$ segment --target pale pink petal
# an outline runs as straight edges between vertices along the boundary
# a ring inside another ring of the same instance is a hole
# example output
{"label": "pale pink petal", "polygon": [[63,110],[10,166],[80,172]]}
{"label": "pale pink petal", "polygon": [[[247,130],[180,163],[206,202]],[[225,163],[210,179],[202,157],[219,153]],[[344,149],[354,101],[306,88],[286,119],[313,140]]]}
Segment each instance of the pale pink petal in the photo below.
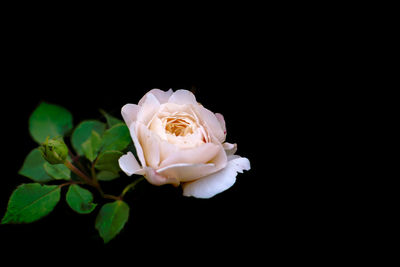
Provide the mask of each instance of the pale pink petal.
{"label": "pale pink petal", "polygon": [[223,145],[220,145],[220,149],[218,153],[216,155],[210,162],[214,163],[216,166],[216,171],[222,170],[221,169],[226,167],[228,160],[227,155],[225,151],[222,146]]}
{"label": "pale pink petal", "polygon": [[143,150],[141,145],[139,142],[138,137],[136,131],[136,122],[133,122],[129,127],[131,137],[133,141],[136,151],[138,157],[141,163],[142,167],[144,167],[146,166],[146,162],[144,156]]}
{"label": "pale pink petal", "polygon": [[174,92],[171,96],[168,101],[170,103],[174,103],[179,105],[190,104],[196,105],[197,103],[196,99],[192,92],[189,92],[191,91],[181,89]]}
{"label": "pale pink petal", "polygon": [[166,177],[176,177],[179,181],[184,182],[192,181],[199,178],[207,175],[217,171],[215,164],[210,163],[208,164],[197,164],[182,163],[178,164],[171,165],[161,169],[158,169],[156,172]]}
{"label": "pale pink petal", "polygon": [[171,96],[173,92],[172,89],[170,89],[167,91],[163,91],[159,89],[152,89],[144,96],[142,98],[139,102],[138,105],[141,106],[145,101],[147,94],[153,94],[158,100],[160,104],[162,104],[168,102],[169,97]]}
{"label": "pale pink petal", "polygon": [[162,149],[162,153],[164,160],[160,164],[160,168],[166,167],[173,164],[184,163],[198,164],[202,163],[206,163],[213,159],[217,154],[220,150],[220,146],[212,143],[206,143],[194,148],[185,149],[181,149],[171,144],[167,144],[164,141],[161,148]]}
{"label": "pale pink petal", "polygon": [[225,122],[224,117],[223,115],[219,113],[215,113],[215,115],[218,120],[220,124],[222,129],[223,129],[225,136],[227,132],[226,131],[226,126]]}
{"label": "pale pink petal", "polygon": [[132,122],[136,121],[140,106],[133,104],[127,104],[123,106],[121,112],[123,118],[127,126],[129,127]]}
{"label": "pale pink petal", "polygon": [[145,100],[141,106],[137,115],[137,121],[147,125],[160,108],[160,103],[156,97],[153,94],[149,93],[146,96]]}
{"label": "pale pink petal", "polygon": [[243,170],[250,170],[250,161],[246,158],[236,158],[230,161],[229,161],[227,166],[223,169],[218,172],[212,174],[208,176],[204,177],[192,182],[182,184],[183,192],[183,196],[192,196],[198,198],[210,198],[228,189],[235,183],[237,174],[239,172],[243,172]]}
{"label": "pale pink petal", "polygon": [[160,160],[160,138],[155,134],[146,128],[142,123],[138,122],[136,127],[138,139],[142,147],[144,156],[147,166],[149,166],[153,168],[158,168]]}
{"label": "pale pink petal", "polygon": [[145,173],[142,167],[141,167],[132,153],[133,152],[128,152],[128,153],[120,157],[118,161],[121,169],[124,172],[129,176],[130,176],[133,174],[139,174],[143,175]]}
{"label": "pale pink petal", "polygon": [[[184,182],[191,181],[218,171],[225,167],[227,163],[227,156],[221,145],[219,150],[215,156],[206,162],[202,163],[193,163],[189,162],[183,163],[172,164],[162,168],[158,169],[157,172],[162,174],[167,177],[175,177],[179,179],[179,181]],[[178,150],[176,153],[180,153]]]}
{"label": "pale pink petal", "polygon": [[236,144],[232,144],[230,143],[226,142],[222,144],[223,147],[225,151],[228,156],[231,155],[233,155],[237,150],[237,144],[235,143]]}
{"label": "pale pink petal", "polygon": [[154,185],[158,185],[156,186],[167,184],[171,184],[175,186],[179,186],[180,183],[179,180],[173,177],[166,177],[157,173],[153,168],[146,167],[145,170],[145,177],[148,182]]}
{"label": "pale pink petal", "polygon": [[194,109],[198,116],[200,120],[202,120],[208,129],[219,142],[223,143],[225,140],[225,134],[224,130],[221,125],[220,121],[217,118],[215,114],[202,106],[195,106]]}

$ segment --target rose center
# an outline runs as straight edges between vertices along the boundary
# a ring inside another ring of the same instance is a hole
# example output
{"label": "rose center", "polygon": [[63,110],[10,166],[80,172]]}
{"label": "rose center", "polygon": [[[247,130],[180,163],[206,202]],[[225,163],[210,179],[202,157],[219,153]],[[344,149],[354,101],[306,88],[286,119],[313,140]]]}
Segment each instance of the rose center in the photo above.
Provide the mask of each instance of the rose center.
{"label": "rose center", "polygon": [[167,133],[172,134],[176,136],[185,136],[189,134],[193,134],[193,128],[191,127],[191,123],[184,119],[183,118],[169,117],[170,118],[166,118],[166,120],[165,129]]}

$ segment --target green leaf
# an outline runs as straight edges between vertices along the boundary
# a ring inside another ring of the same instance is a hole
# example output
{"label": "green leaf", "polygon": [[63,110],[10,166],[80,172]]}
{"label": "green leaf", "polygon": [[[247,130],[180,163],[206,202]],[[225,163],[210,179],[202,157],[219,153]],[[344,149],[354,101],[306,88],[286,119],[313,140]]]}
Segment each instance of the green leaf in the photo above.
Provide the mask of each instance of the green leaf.
{"label": "green leaf", "polygon": [[117,173],[112,172],[108,171],[100,171],[97,175],[97,179],[101,181],[110,181],[115,179],[119,177],[119,174]]}
{"label": "green leaf", "polygon": [[71,178],[71,173],[70,169],[63,164],[55,164],[53,165],[47,162],[44,163],[44,168],[47,174],[57,180],[62,180],[62,179],[66,180],[70,180]]}
{"label": "green leaf", "polygon": [[87,120],[89,121],[84,121],[79,124],[74,131],[71,137],[71,141],[72,145],[76,151],[79,155],[84,155],[84,150],[82,146],[90,137],[91,139],[92,133],[93,131],[97,133],[98,133],[100,137],[104,132],[106,125],[103,123],[99,121],[91,120]]}
{"label": "green leaf", "polygon": [[100,111],[106,119],[107,123],[110,128],[117,124],[119,124],[123,123],[123,121],[114,117],[115,116],[112,116],[105,111],[101,109],[100,110]]}
{"label": "green leaf", "polygon": [[95,227],[99,232],[100,235],[103,239],[106,244],[115,237],[123,228],[128,219],[129,215],[129,206],[124,202],[119,200],[114,202],[105,204],[101,209],[96,219]]}
{"label": "green leaf", "polygon": [[82,149],[84,153],[84,154],[90,161],[94,161],[97,157],[97,156],[102,144],[100,135],[97,132],[93,131],[92,132],[92,133],[88,140],[83,143],[82,145]]}
{"label": "green leaf", "polygon": [[86,214],[92,212],[98,204],[93,203],[93,196],[91,192],[77,185],[70,185],[69,189],[66,195],[66,200],[69,206],[75,211],[82,214]]}
{"label": "green leaf", "polygon": [[131,140],[130,134],[129,130],[125,124],[118,124],[105,131],[103,138],[102,147],[102,151],[108,151],[112,150],[121,151],[123,150],[130,144]]}
{"label": "green leaf", "polygon": [[28,155],[25,159],[25,160],[22,167],[21,168],[18,173],[33,180],[34,181],[44,183],[49,181],[52,180],[52,177],[48,175],[44,168],[44,165],[46,162],[41,153],[38,149],[33,149]]}
{"label": "green leaf", "polygon": [[70,112],[63,107],[42,102],[33,112],[29,119],[29,130],[32,137],[36,142],[41,143],[45,141],[48,136],[51,138],[62,137],[73,128],[72,116]]}
{"label": "green leaf", "polygon": [[2,220],[2,224],[11,223],[29,223],[39,219],[51,212],[59,201],[60,197],[60,187],[55,185],[43,185],[36,183],[32,183],[28,184],[21,184],[12,194],[9,201],[6,213]]}
{"label": "green leaf", "polygon": [[82,144],[88,140],[91,136],[93,131],[97,132],[100,136],[102,135],[105,129],[106,125],[103,123],[99,121],[93,120],[88,120],[80,123],[75,129],[71,137],[71,141],[72,145],[76,152],[80,155],[84,155],[84,150],[83,152]]}
{"label": "green leaf", "polygon": [[100,154],[95,165],[96,169],[103,171],[107,171],[115,173],[119,173],[120,169],[118,161],[119,159],[123,154],[123,153],[118,151],[107,151]]}

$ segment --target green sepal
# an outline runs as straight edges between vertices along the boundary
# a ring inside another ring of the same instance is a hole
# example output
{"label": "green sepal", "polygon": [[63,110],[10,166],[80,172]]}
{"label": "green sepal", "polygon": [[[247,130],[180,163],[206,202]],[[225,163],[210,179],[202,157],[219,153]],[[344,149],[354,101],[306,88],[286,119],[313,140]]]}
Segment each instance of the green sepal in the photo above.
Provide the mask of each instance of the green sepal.
{"label": "green sepal", "polygon": [[63,164],[67,158],[69,150],[64,141],[60,138],[56,138],[50,139],[47,137],[44,143],[43,142],[39,148],[40,153],[41,152],[44,159],[51,164]]}

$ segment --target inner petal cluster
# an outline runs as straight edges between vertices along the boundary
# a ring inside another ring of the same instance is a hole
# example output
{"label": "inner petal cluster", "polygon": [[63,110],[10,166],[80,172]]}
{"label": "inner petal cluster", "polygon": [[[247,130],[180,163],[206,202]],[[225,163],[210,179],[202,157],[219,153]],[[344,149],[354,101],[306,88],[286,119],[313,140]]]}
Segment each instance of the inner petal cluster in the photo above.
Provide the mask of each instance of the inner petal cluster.
{"label": "inner petal cluster", "polygon": [[180,110],[171,112],[167,106],[159,111],[153,118],[149,124],[149,129],[157,134],[161,139],[178,146],[182,148],[193,148],[210,141],[207,133],[195,114],[188,108],[180,106]]}
{"label": "inner petal cluster", "polygon": [[189,120],[185,118],[179,117],[167,117],[163,119],[163,124],[165,124],[165,129],[168,134],[172,134],[176,136],[185,136],[189,134],[193,134],[194,131],[196,127],[195,126],[192,121]]}

